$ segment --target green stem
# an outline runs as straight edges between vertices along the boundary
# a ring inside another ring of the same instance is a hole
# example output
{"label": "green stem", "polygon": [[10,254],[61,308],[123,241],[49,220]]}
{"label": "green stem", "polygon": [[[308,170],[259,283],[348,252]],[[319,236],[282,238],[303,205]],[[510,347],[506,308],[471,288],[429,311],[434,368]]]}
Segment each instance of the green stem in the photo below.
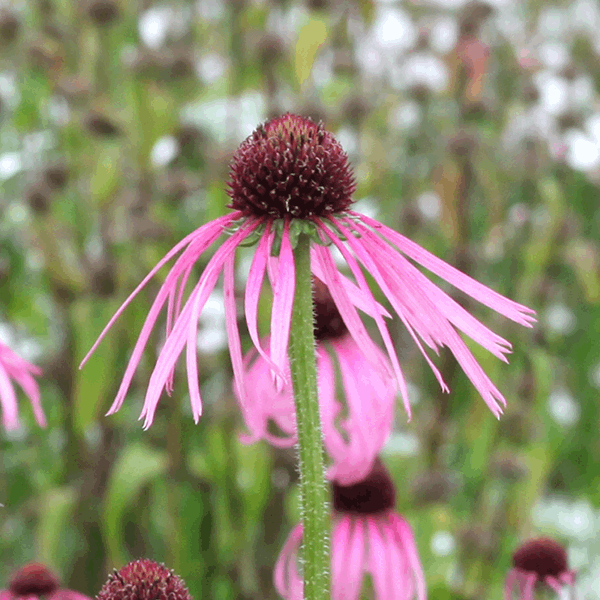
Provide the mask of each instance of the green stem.
{"label": "green stem", "polygon": [[330,521],[327,503],[327,490],[325,482],[322,439],[320,423],[317,382],[310,254],[310,238],[304,234],[300,234],[294,252],[296,275],[296,286],[290,336],[290,362],[295,401],[299,452],[303,523],[303,546],[302,550],[304,577],[304,599],[309,600],[329,600],[329,539]]}

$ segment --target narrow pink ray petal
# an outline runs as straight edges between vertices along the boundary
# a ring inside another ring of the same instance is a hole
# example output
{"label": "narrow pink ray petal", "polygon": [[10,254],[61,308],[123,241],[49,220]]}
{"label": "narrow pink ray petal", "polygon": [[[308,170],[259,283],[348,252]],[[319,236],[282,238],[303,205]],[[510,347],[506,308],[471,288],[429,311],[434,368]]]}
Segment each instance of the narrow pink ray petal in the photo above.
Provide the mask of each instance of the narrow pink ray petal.
{"label": "narrow pink ray petal", "polygon": [[130,295],[121,306],[105,327],[92,347],[81,362],[78,368],[82,368],[108,331],[121,314],[133,299],[145,286],[160,269],[183,248],[200,236],[206,236],[211,239],[215,231],[221,232],[230,224],[241,216],[241,212],[237,211],[218,218],[204,225],[188,235],[169,251],[148,274]]}
{"label": "narrow pink ray petal", "polygon": [[[271,320],[271,326],[270,349],[271,359],[282,373],[287,362],[287,352],[294,299],[295,285],[295,271],[294,258],[289,235],[289,222],[286,221],[282,236],[281,248],[279,256],[279,270],[274,292]],[[278,386],[282,385],[283,381],[281,377],[277,377]]]}
{"label": "narrow pink ray petal", "polygon": [[[202,408],[198,385],[196,357],[196,334],[199,315],[215,285],[225,260],[229,254],[249,233],[249,229],[242,227],[222,244],[207,265],[198,283],[190,295],[161,351],[151,376],[140,418],[145,418],[144,426],[145,430],[151,425],[158,402],[164,386],[174,365],[182,351],[184,346],[188,341],[188,350],[186,363],[188,372],[188,384],[193,415],[196,423],[200,417]],[[189,346],[193,346],[194,352],[189,352]]]}
{"label": "narrow pink ray petal", "polygon": [[[386,325],[382,318],[373,309],[372,314],[381,335],[393,368],[405,409],[407,413],[409,422],[411,419],[411,409],[408,396],[408,392],[405,379]],[[362,271],[354,258],[346,248],[326,226],[321,222],[320,224],[324,233],[328,236],[340,251],[344,257],[352,272],[358,282],[361,289],[371,304],[376,303],[362,272]],[[363,263],[370,270],[369,264],[365,263],[365,258],[369,263],[373,262],[354,237],[351,232],[344,227],[340,221],[332,218],[332,222],[346,235],[347,242],[355,253]]]}
{"label": "narrow pink ray petal", "polygon": [[362,587],[363,571],[365,564],[365,559],[366,545],[364,537],[364,532],[365,526],[362,518],[353,519],[353,528],[350,539],[347,546],[346,562],[344,570],[344,574],[340,581],[340,589],[339,600],[358,600]]}
{"label": "narrow pink ray petal", "polygon": [[515,570],[511,569],[508,574],[505,580],[504,589],[504,600],[513,600],[513,590],[514,586],[517,581],[517,574]]}
{"label": "narrow pink ray petal", "polygon": [[[363,312],[374,319],[377,313],[387,318],[392,318],[392,316],[380,303],[376,302],[377,311],[373,310],[369,297],[372,297],[372,294],[366,295],[361,288],[356,285],[341,273],[338,273],[341,282],[354,305]],[[320,256],[317,252],[315,247],[311,247],[311,268],[314,275],[323,282],[324,280],[323,267],[321,263]]]}
{"label": "narrow pink ray petal", "polygon": [[237,320],[237,310],[235,296],[235,279],[234,275],[235,255],[235,250],[225,262],[224,269],[224,301],[225,307],[226,327],[234,376],[234,380],[239,394],[243,413],[248,411],[246,390],[244,376],[243,362],[240,337]]}
{"label": "narrow pink ray petal", "polygon": [[387,363],[382,363],[380,359],[380,355],[377,351],[374,343],[370,337],[355,308],[348,296],[345,288],[340,282],[338,270],[330,253],[328,248],[324,247],[319,247],[315,249],[320,259],[323,266],[323,281],[327,286],[344,322],[350,334],[362,348],[367,359],[378,369],[389,375],[393,376]]}
{"label": "narrow pink ray petal", "polygon": [[564,584],[567,585],[573,585],[575,580],[576,572],[577,571],[571,570],[560,574],[558,579]]}
{"label": "narrow pink ray petal", "polygon": [[[208,231],[205,237],[192,240],[189,246],[178,259],[168,274],[155,299],[149,311],[132,353],[120,386],[114,401],[106,414],[110,415],[119,410],[124,400],[153,328],[168,295],[175,285],[181,273],[185,271],[196,262],[198,258],[222,233],[222,224]],[[120,310],[124,308],[124,303],[108,325],[114,321]],[[138,285],[138,290],[128,298],[128,302],[141,289]],[[107,331],[108,324],[102,335]],[[167,381],[171,379],[171,374]]]}
{"label": "narrow pink ray petal", "polygon": [[216,283],[224,264],[230,256],[234,257],[237,246],[255,230],[259,223],[248,221],[238,231],[225,241],[208,264],[200,280],[201,283],[206,276],[204,288],[200,287],[199,292],[193,302],[188,324],[186,355],[186,362],[188,385],[193,414],[196,424],[201,414],[202,406],[199,384],[197,361],[198,354],[197,345],[197,333],[199,317]]}
{"label": "narrow pink ray petal", "polygon": [[497,293],[443,261],[414,242],[375,220],[354,211],[349,211],[350,214],[371,227],[398,247],[401,251],[421,265],[450,283],[457,288],[492,309],[510,319],[524,326],[531,327],[536,320],[533,316],[535,311],[523,305],[517,303]]}
{"label": "narrow pink ray petal", "polygon": [[562,589],[562,587],[558,580],[554,577],[549,575],[550,576],[546,576],[544,580],[547,585],[551,588],[560,596]]}
{"label": "narrow pink ray petal", "polygon": [[268,222],[255,252],[246,283],[245,298],[245,312],[248,329],[252,342],[257,350],[263,358],[278,375],[283,376],[283,374],[263,349],[260,342],[258,332],[258,305],[260,293],[262,287],[268,260],[270,256],[274,237],[271,231],[271,224]]}
{"label": "narrow pink ray petal", "polygon": [[[47,424],[44,412],[41,405],[41,400],[39,387],[37,383],[30,373],[25,371],[21,371],[19,372],[14,372],[13,378],[23,390],[29,399],[32,406],[35,418],[39,426],[46,427]],[[41,370],[36,368],[36,371],[41,372]]]}
{"label": "narrow pink ray petal", "polygon": [[348,558],[348,553],[352,524],[352,518],[346,514],[337,519],[334,524],[331,539],[331,575],[332,597],[336,599],[340,598],[342,585],[347,576],[346,569]]}
{"label": "narrow pink ray petal", "polygon": [[[335,422],[341,407],[336,398],[335,384],[336,380],[335,372],[333,362],[325,349],[322,345],[317,345],[317,354],[318,392],[319,400],[324,442],[327,451],[332,458],[334,463],[342,460],[345,454],[346,445],[342,436],[337,429]],[[333,475],[330,469],[328,476]]]}
{"label": "narrow pink ray petal", "polygon": [[0,600],[17,600],[18,597],[7,590],[0,590]]}
{"label": "narrow pink ray petal", "polygon": [[[450,322],[501,360],[508,362],[505,354],[511,351],[511,344],[506,340],[496,334],[476,319],[455,301],[433,283],[400,254],[397,254],[395,263],[397,267],[409,275],[415,286],[420,288],[425,295],[429,298],[437,310]],[[344,220],[356,231],[365,236],[382,250],[381,252],[389,253],[390,247],[363,225],[353,223],[350,219]]]}
{"label": "narrow pink ray petal", "polygon": [[423,569],[419,556],[412,529],[405,519],[395,513],[391,513],[392,523],[405,551],[408,561],[413,573],[417,594],[417,600],[426,600],[427,596],[425,575]]}
{"label": "narrow pink ray petal", "polygon": [[377,519],[369,515],[368,520],[369,557],[368,562],[370,571],[372,575],[374,588],[376,593],[375,595],[378,600],[395,600],[391,590],[393,571],[389,569],[388,558],[384,542],[378,527]]}
{"label": "narrow pink ray petal", "polygon": [[[384,293],[389,300],[411,336],[432,370],[443,391],[448,392],[449,390],[440,373],[429,357],[416,335],[403,306],[403,294],[399,290],[396,294],[389,284],[393,286],[394,281],[390,279],[390,268],[385,269],[387,277],[382,274],[378,265],[378,261],[370,255],[373,249],[376,257],[377,246],[372,247],[367,239],[360,242],[355,244],[357,252],[360,252],[359,257],[367,269],[373,276]],[[429,346],[433,348],[437,351],[437,345],[428,332],[421,326],[418,331],[421,336]],[[404,287],[398,281],[400,289],[404,291]],[[408,411],[409,419],[411,413]]]}
{"label": "narrow pink ray petal", "polygon": [[302,581],[297,569],[296,563],[298,553],[301,543],[303,532],[302,524],[300,523],[294,527],[285,543],[277,560],[274,571],[274,585],[279,594],[288,600],[301,600],[302,595],[297,596],[299,585]]}
{"label": "narrow pink ray petal", "polygon": [[392,580],[393,597],[399,600],[412,600],[414,596],[414,592],[415,586],[413,581],[412,572],[409,567],[402,540],[395,532],[392,519],[396,516],[394,513],[388,515],[388,519],[382,524],[382,532],[390,564],[394,566]]}
{"label": "narrow pink ray petal", "polygon": [[527,575],[525,583],[525,588],[523,594],[523,600],[534,600],[534,593],[535,585],[537,581],[537,575],[534,573],[532,573]]}
{"label": "narrow pink ray petal", "polygon": [[3,365],[0,361],[0,403],[2,406],[2,419],[4,427],[8,431],[18,428],[19,424],[17,400],[16,395],[8,374]]}

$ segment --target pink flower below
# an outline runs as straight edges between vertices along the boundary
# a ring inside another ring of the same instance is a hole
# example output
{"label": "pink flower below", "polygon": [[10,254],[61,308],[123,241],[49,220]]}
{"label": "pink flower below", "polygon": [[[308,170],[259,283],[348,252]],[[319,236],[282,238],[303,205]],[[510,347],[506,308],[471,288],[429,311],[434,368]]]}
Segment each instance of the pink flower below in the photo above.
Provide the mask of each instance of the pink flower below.
{"label": "pink flower below", "polygon": [[41,405],[39,388],[33,376],[41,376],[41,369],[23,359],[6,346],[0,343],[0,404],[2,408],[2,421],[6,430],[12,430],[18,428],[20,423],[19,418],[17,399],[13,384],[13,380],[21,387],[30,400],[37,423],[42,427],[46,427],[46,419]]}

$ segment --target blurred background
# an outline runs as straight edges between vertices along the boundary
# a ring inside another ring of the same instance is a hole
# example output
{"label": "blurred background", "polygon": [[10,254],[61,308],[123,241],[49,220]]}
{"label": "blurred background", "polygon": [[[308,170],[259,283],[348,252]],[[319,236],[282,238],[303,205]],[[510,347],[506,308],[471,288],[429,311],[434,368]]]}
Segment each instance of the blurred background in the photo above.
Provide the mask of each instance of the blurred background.
{"label": "blurred background", "polygon": [[[289,110],[323,120],[347,151],[358,175],[357,209],[381,220],[494,289],[539,311],[536,329],[525,331],[470,301],[466,307],[515,346],[509,367],[475,347],[476,356],[509,401],[504,417],[497,421],[449,354],[436,359],[452,392],[444,396],[417,349],[396,322],[393,332],[409,378],[414,417],[410,425],[399,406],[395,430],[382,455],[399,488],[397,506],[414,528],[432,599],[499,599],[514,548],[526,537],[549,534],[567,545],[580,599],[600,599],[600,448],[598,400],[600,381],[600,8],[598,0],[393,1],[279,0],[3,0],[0,13],[0,339],[45,370],[40,382],[49,427],[40,430],[24,395],[19,396],[23,427],[0,438],[0,588],[5,587],[11,572],[31,559],[45,562],[59,573],[64,585],[94,596],[112,567],[141,556],[163,561],[185,579],[194,598],[276,598],[271,581],[275,558],[299,515],[295,453],[237,441],[243,427],[233,395],[221,297],[215,292],[203,314],[198,345],[205,413],[196,427],[191,417],[185,377],[177,376],[174,395],[162,399],[153,427],[145,433],[137,419],[163,334],[158,328],[120,413],[106,418],[128,358],[165,269],[128,309],[81,372],[76,367],[112,314],[151,267],[185,234],[227,211],[226,181],[231,154],[261,121]],[[240,253],[240,291],[252,251]]]}

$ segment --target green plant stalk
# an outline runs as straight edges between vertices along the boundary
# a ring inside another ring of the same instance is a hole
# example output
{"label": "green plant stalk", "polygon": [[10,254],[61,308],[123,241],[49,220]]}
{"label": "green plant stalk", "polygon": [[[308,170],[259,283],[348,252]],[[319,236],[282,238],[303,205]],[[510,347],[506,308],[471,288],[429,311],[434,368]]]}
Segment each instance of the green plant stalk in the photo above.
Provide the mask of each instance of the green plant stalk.
{"label": "green plant stalk", "polygon": [[304,579],[304,599],[309,600],[330,600],[329,583],[330,552],[329,538],[330,522],[327,502],[328,496],[325,482],[323,452],[317,388],[317,382],[310,254],[310,237],[301,233],[294,251],[296,278],[296,283],[290,337],[289,353],[296,411],[303,522],[303,541],[302,552]]}

